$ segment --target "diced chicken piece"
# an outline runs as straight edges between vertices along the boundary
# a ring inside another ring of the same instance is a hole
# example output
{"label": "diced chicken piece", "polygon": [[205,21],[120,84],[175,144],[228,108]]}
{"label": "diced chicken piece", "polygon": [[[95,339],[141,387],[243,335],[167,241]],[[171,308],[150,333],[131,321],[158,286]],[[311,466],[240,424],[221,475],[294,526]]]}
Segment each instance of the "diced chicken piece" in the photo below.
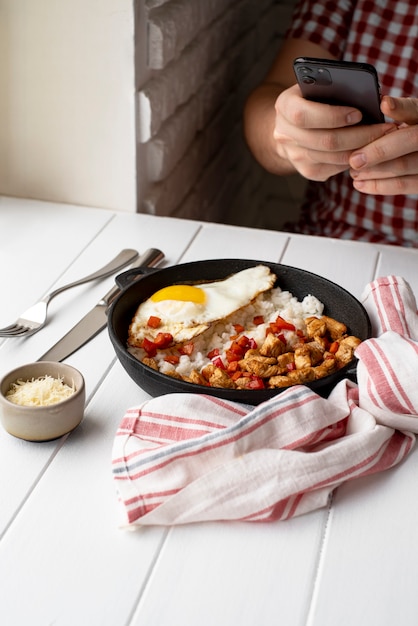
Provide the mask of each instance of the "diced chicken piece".
{"label": "diced chicken piece", "polygon": [[153,358],[148,357],[144,357],[142,360],[143,364],[144,364],[150,367],[155,370],[158,370],[158,366],[157,361]]}
{"label": "diced chicken piece", "polygon": [[326,335],[327,327],[324,318],[311,317],[307,317],[305,320],[306,328],[306,332],[307,336],[311,338],[316,337],[322,337]]}
{"label": "diced chicken piece", "polygon": [[[277,365],[276,359],[265,357],[254,358],[244,359],[239,361],[239,365],[242,370],[253,374],[262,378],[268,378],[271,376],[278,374],[280,369]],[[270,363],[271,359],[274,363]]]}
{"label": "diced chicken piece", "polygon": [[165,373],[166,375],[176,379],[183,380],[183,376],[174,369],[173,369],[166,372]]}
{"label": "diced chicken piece", "polygon": [[249,378],[243,376],[235,380],[235,382],[236,388],[241,389],[246,389],[248,385]]}
{"label": "diced chicken piece", "polygon": [[276,357],[280,355],[285,351],[286,347],[285,343],[282,341],[272,333],[269,333],[266,337],[260,349],[260,355],[271,357],[270,356]]}
{"label": "diced chicken piece", "polygon": [[215,369],[215,365],[214,367],[213,363],[210,363],[203,367],[203,369],[201,371],[202,376],[204,377],[206,381],[209,381],[211,376],[213,373]]}
{"label": "diced chicken piece", "polygon": [[326,325],[327,330],[332,339],[336,340],[340,338],[347,333],[347,329],[346,325],[332,318],[327,316],[322,317]]}
{"label": "diced chicken piece", "polygon": [[332,355],[328,356],[322,363],[314,367],[315,378],[318,379],[322,378],[336,371],[338,367],[337,359]]}
{"label": "diced chicken piece", "polygon": [[312,366],[311,357],[309,350],[299,348],[295,350],[295,357],[294,361],[295,363],[296,369],[301,369],[305,367],[309,367]]}
{"label": "diced chicken piece", "polygon": [[322,337],[318,335],[315,335],[313,338],[313,342],[317,345],[321,347],[324,352],[329,344],[329,343],[328,339],[326,337]]}
{"label": "diced chicken piece", "polygon": [[339,367],[342,367],[351,361],[354,357],[354,352],[355,350],[361,342],[357,337],[349,336],[339,340],[339,346],[335,356],[338,362]]}
{"label": "diced chicken piece", "polygon": [[283,375],[279,375],[277,376],[273,376],[269,379],[268,383],[268,387],[271,388],[281,388],[288,387],[294,384],[292,380],[287,377],[289,376]]}
{"label": "diced chicken piece", "polygon": [[303,384],[315,380],[315,369],[312,367],[305,367],[305,368],[293,370],[288,373],[287,376],[292,383],[293,384]]}
{"label": "diced chicken piece", "polygon": [[226,371],[221,369],[222,368],[215,367],[213,372],[209,379],[209,382],[212,387],[223,388],[236,388],[235,382],[230,378]]}
{"label": "diced chicken piece", "polygon": [[257,349],[250,349],[245,352],[244,358],[255,358],[261,356],[260,353],[261,352]]}
{"label": "diced chicken piece", "polygon": [[297,369],[300,369],[304,367],[308,367],[316,365],[322,360],[324,351],[320,345],[315,342],[311,342],[309,343],[303,344],[299,347],[295,349],[295,364]]}
{"label": "diced chicken piece", "polygon": [[261,354],[257,353],[252,353],[257,351],[247,351],[247,352],[244,357],[239,363],[247,361],[256,362],[268,365],[274,365],[277,363],[277,359],[274,357],[262,356]]}
{"label": "diced chicken piece", "polygon": [[277,364],[278,370],[279,368],[278,374],[285,373],[288,371],[288,365],[293,364],[295,360],[295,356],[293,352],[287,352],[277,357]]}
{"label": "diced chicken piece", "polygon": [[294,354],[291,352],[287,352],[277,357],[277,359],[273,357],[267,357],[257,356],[243,359],[239,363],[241,370],[249,372],[261,378],[269,378],[276,375],[287,373],[289,364],[294,362]]}
{"label": "diced chicken piece", "polygon": [[344,337],[341,341],[342,344],[348,345],[352,347],[353,351],[360,345],[361,341],[359,338],[351,335]]}
{"label": "diced chicken piece", "polygon": [[297,384],[304,384],[315,380],[315,368],[307,367],[302,369],[290,371],[286,376],[274,376],[270,378],[269,383],[269,387],[286,387]]}
{"label": "diced chicken piece", "polygon": [[195,369],[191,371],[190,375],[186,378],[187,382],[191,382],[191,383],[203,385],[207,386],[207,381],[201,373],[200,373]]}
{"label": "diced chicken piece", "polygon": [[318,342],[314,341],[309,344],[311,352],[312,364],[315,365],[319,363],[324,357],[325,348],[322,342]]}

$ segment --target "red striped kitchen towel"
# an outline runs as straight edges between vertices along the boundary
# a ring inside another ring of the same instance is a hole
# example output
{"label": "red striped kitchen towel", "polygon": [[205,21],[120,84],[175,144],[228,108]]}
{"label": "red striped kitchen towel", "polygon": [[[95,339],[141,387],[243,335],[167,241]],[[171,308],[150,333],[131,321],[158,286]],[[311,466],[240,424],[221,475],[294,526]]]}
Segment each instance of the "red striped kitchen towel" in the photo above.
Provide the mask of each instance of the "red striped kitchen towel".
{"label": "red striped kitchen towel", "polygon": [[127,411],[115,436],[112,459],[112,467],[125,522],[130,527],[145,525],[170,525],[213,520],[265,521],[282,520],[325,506],[333,489],[345,481],[387,469],[399,463],[413,448],[418,427],[418,386],[414,381],[418,367],[418,322],[415,299],[408,285],[402,278],[391,276],[378,279],[366,287],[363,301],[371,318],[376,338],[365,341],[358,348],[358,385],[343,379],[325,400],[303,385],[293,387],[255,408],[199,394],[172,394],[155,398]]}

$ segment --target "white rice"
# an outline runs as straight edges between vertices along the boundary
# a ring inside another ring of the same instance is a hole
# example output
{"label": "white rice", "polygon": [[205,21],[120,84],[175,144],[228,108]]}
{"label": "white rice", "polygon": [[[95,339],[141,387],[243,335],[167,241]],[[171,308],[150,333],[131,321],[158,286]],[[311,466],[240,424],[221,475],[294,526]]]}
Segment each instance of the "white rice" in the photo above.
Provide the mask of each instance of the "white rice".
{"label": "white rice", "polygon": [[[169,363],[164,360],[167,355],[179,353],[176,348],[159,351],[155,357],[160,372],[165,373],[175,370],[182,376],[189,376],[192,370],[201,371],[203,367],[209,363],[208,353],[215,349],[220,350],[220,356],[226,364],[225,353],[231,344],[231,337],[237,335],[233,325],[240,324],[246,329],[241,334],[254,339],[260,348],[264,340],[269,323],[275,321],[278,315],[295,326],[297,330],[305,331],[305,318],[312,316],[321,316],[325,306],[313,295],[307,295],[301,302],[289,292],[277,287],[261,294],[250,304],[229,316],[228,318],[215,323],[206,331],[193,340],[194,348],[193,353],[189,356],[181,354],[179,363],[175,365]],[[298,340],[296,332],[284,330],[283,334],[290,345]],[[142,361],[146,353],[143,349],[128,347],[129,352]],[[262,315],[265,323],[256,326],[253,321],[255,317]]]}

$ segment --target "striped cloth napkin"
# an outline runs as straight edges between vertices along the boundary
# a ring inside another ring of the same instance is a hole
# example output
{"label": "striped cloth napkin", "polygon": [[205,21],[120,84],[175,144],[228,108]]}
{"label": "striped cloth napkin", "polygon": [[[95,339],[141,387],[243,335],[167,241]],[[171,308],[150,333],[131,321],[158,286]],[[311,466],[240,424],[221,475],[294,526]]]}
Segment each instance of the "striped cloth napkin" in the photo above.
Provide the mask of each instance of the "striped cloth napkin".
{"label": "striped cloth napkin", "polygon": [[373,281],[365,290],[363,302],[371,318],[374,338],[363,342],[357,350],[358,364],[358,385],[346,380],[340,381],[326,400],[302,385],[290,388],[255,408],[199,394],[172,394],[151,399],[127,411],[115,436],[112,458],[112,468],[125,525],[132,528],[143,525],[169,525],[214,520],[268,521],[288,519],[326,505],[332,491],[343,482],[390,468],[406,457],[413,447],[418,429],[418,386],[416,382],[418,367],[418,322],[416,302],[409,286],[402,278],[390,276]]}

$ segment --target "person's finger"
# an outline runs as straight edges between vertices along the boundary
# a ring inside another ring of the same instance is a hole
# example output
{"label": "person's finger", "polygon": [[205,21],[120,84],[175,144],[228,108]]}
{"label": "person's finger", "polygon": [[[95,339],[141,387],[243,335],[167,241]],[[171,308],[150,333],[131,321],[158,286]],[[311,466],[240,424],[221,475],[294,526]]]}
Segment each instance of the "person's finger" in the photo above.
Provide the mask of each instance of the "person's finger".
{"label": "person's finger", "polygon": [[382,163],[395,161],[397,159],[408,154],[411,154],[417,150],[418,142],[418,126],[407,126],[393,132],[388,133],[383,137],[381,137],[360,149],[353,152],[350,159],[350,167],[357,170],[366,167],[372,167]]}
{"label": "person's finger", "polygon": [[366,167],[362,169],[350,169],[350,175],[357,180],[370,180],[384,178],[392,178],[416,175],[418,179],[418,151],[398,158],[392,161],[384,162],[372,167]]}
{"label": "person's finger", "polygon": [[283,137],[291,138],[294,143],[305,148],[322,152],[328,152],[332,153],[358,150],[361,146],[365,146],[374,142],[381,137],[394,130],[396,126],[392,124],[376,124],[364,126],[348,127],[341,129],[310,129],[302,128],[293,125],[281,117],[279,128],[277,124],[274,133],[275,141],[281,141]]}
{"label": "person's finger", "polygon": [[402,177],[389,178],[383,179],[361,180],[354,180],[353,183],[354,188],[363,193],[366,193],[372,195],[399,195],[418,194],[418,176],[404,176]]}
{"label": "person's finger", "polygon": [[292,124],[300,128],[319,129],[331,129],[340,128],[357,124],[361,121],[362,115],[360,111],[352,107],[331,105],[309,101],[302,97],[299,86],[295,85],[281,93],[276,103],[276,109]]}
{"label": "person's finger", "polygon": [[389,96],[383,96],[381,103],[381,109],[384,114],[398,122],[413,125],[418,123],[418,99],[414,98],[397,98]]}
{"label": "person's finger", "polygon": [[322,156],[312,151],[306,150],[294,145],[288,145],[286,149],[287,158],[291,161],[296,170],[305,178],[309,180],[318,181],[322,182],[339,173],[348,169],[348,158],[338,164],[335,160],[328,163]]}

